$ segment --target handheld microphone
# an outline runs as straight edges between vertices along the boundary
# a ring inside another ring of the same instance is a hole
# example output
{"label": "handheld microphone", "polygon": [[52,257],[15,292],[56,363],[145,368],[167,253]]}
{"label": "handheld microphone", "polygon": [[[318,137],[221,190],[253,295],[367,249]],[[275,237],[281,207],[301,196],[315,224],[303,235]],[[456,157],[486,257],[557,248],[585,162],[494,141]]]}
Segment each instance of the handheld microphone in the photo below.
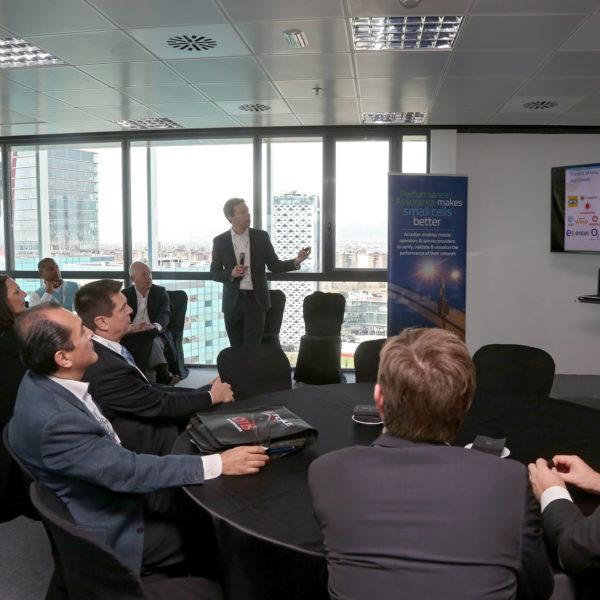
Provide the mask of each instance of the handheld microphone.
{"label": "handheld microphone", "polygon": [[245,254],[244,252],[240,252],[240,265],[244,265],[245,258]]}

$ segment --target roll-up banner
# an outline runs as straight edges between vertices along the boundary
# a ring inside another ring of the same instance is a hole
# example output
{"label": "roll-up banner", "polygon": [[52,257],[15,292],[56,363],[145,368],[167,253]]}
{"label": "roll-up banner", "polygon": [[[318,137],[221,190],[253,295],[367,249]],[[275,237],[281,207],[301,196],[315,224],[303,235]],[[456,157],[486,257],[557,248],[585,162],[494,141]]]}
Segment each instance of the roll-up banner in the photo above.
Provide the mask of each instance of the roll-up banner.
{"label": "roll-up banner", "polygon": [[465,334],[466,278],[466,241],[468,180],[467,176],[389,174],[388,335],[396,335],[407,327],[439,327],[455,332],[464,342]]}

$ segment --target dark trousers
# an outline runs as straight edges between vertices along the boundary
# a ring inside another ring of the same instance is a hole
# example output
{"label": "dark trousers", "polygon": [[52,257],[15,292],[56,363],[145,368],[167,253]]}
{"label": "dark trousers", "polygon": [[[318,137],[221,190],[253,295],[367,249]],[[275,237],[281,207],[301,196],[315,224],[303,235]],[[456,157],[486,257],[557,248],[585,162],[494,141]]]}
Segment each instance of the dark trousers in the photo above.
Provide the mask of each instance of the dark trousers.
{"label": "dark trousers", "polygon": [[255,295],[253,291],[240,290],[235,309],[231,312],[224,313],[225,326],[229,339],[231,345],[260,344],[265,324],[265,312],[256,302]]}

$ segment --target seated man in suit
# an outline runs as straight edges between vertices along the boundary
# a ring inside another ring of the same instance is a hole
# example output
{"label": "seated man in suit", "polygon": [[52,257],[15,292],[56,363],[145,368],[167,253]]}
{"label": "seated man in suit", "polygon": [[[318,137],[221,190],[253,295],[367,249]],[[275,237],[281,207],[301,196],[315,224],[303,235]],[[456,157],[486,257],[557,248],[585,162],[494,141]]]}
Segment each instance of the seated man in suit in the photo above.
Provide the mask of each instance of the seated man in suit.
{"label": "seated man in suit", "polygon": [[309,468],[309,481],[315,513],[323,531],[329,574],[329,592],[332,599],[347,600],[368,598],[410,600],[422,598],[507,600],[516,598],[542,600],[550,596],[554,582],[543,544],[540,519],[524,466],[478,451],[449,446],[467,413],[475,390],[475,369],[465,345],[453,333],[440,329],[412,329],[388,340],[381,351],[378,381],[374,390],[375,405],[384,422],[383,434],[370,446],[357,446],[335,451],[316,459]]}
{"label": "seated man in suit", "polygon": [[124,295],[120,292],[121,282],[105,279],[85,284],[78,292],[75,299],[75,309],[86,327],[93,331],[93,345],[99,359],[86,370],[85,380],[90,382],[90,392],[112,424],[125,447],[135,452],[163,455],[169,453],[178,434],[176,419],[185,419],[195,412],[210,410],[214,404],[234,401],[230,385],[215,379],[209,392],[202,388],[198,390],[152,384],[138,368],[130,355],[120,343],[121,338],[131,329],[130,319],[131,309]]}
{"label": "seated man in suit", "polygon": [[178,531],[166,522],[158,520],[143,522],[142,495],[156,490],[203,482],[221,474],[239,475],[257,472],[269,459],[260,447],[239,447],[221,454],[204,457],[180,455],[160,457],[133,453],[124,448],[110,423],[103,414],[88,391],[88,384],[82,381],[85,371],[98,359],[91,341],[92,332],[82,324],[80,317],[50,302],[31,309],[19,315],[15,325],[22,342],[22,358],[29,369],[21,383],[8,433],[11,447],[38,479],[57,493],[67,505],[76,523],[109,545],[136,573],[167,570],[183,560]]}
{"label": "seated man in suit", "polygon": [[[600,509],[596,509],[590,516],[585,517],[581,511],[573,502],[571,496],[565,487],[567,483],[594,494],[600,494],[600,475],[577,456],[556,455],[552,458],[553,464],[549,465],[545,459],[541,458],[529,466],[530,478],[534,492],[541,505],[545,539],[556,553],[559,563],[565,571],[574,575],[589,576],[589,581],[583,585],[596,584],[596,593],[600,588],[600,583],[591,581],[597,579],[600,567]],[[597,594],[589,597],[598,598]]]}
{"label": "seated man in suit", "polygon": [[29,294],[29,303],[31,307],[44,302],[53,302],[58,304],[69,310],[73,311],[73,302],[75,294],[80,286],[76,282],[63,280],[61,274],[60,268],[53,258],[47,257],[39,261],[38,266],[38,272],[42,280],[44,285],[34,292]]}
{"label": "seated man in suit", "polygon": [[165,288],[152,283],[152,274],[148,266],[141,262],[137,261],[132,263],[129,270],[130,278],[134,285],[122,290],[132,310],[131,317],[132,325],[129,333],[132,334],[143,331],[155,330],[158,334],[153,338],[149,361],[147,367],[147,371],[155,371],[157,383],[174,385],[180,381],[180,376],[172,374],[169,368],[169,363],[176,364],[176,350],[171,332],[167,329],[170,318],[170,304],[169,297]]}

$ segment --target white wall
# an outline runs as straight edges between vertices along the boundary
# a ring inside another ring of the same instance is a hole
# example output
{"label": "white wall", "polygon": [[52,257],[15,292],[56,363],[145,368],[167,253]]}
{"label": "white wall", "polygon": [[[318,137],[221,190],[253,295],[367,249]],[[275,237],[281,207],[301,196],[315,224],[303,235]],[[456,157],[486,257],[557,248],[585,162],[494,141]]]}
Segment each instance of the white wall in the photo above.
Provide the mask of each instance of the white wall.
{"label": "white wall", "polygon": [[600,305],[584,304],[573,301],[578,295],[596,292],[600,255],[557,254],[550,252],[550,167],[581,163],[600,162],[600,135],[458,134],[456,172],[469,176],[468,240],[467,253],[467,345],[472,353],[486,343],[517,343],[540,347],[552,354],[557,366],[557,373],[600,374]]}

